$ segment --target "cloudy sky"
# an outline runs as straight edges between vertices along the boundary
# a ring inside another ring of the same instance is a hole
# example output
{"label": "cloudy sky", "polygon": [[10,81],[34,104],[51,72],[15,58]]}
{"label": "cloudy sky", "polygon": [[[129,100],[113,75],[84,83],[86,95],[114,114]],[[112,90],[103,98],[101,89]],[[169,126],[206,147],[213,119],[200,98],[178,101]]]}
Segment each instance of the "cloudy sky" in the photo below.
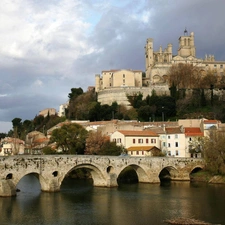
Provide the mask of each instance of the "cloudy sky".
{"label": "cloudy sky", "polygon": [[0,122],[0,132],[7,132],[13,118],[18,117],[22,119],[33,119],[44,108],[54,108],[58,111],[59,105],[67,101],[71,88],[76,87],[82,87],[85,92],[88,86],[94,86],[95,74],[99,74],[102,70],[115,69],[126,69],[145,70],[144,46],[147,38],[154,38],[154,49],[157,50],[161,44],[164,49],[168,43],[173,43],[173,54],[177,54],[178,38],[183,34],[185,27],[189,32],[194,31],[197,57],[204,58],[205,54],[214,54],[217,60],[225,60],[225,0],[220,0],[114,0],[1,0],[0,9]]}

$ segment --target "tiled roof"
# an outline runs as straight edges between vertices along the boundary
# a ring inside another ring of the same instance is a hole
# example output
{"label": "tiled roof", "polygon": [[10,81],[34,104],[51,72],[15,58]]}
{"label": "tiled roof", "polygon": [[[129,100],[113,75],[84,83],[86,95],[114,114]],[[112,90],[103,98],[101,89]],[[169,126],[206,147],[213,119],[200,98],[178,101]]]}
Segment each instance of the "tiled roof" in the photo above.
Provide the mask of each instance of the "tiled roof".
{"label": "tiled roof", "polygon": [[182,132],[180,128],[181,127],[166,127],[165,129],[167,134],[178,134],[182,133]]}
{"label": "tiled roof", "polygon": [[217,124],[219,122],[216,120],[204,120],[204,124]]}
{"label": "tiled roof", "polygon": [[185,136],[204,136],[203,132],[201,132],[200,128],[194,127],[196,128],[190,127],[189,128],[185,128]]}
{"label": "tiled roof", "polygon": [[150,151],[154,149],[154,148],[159,149],[157,147],[153,146],[133,146],[128,148],[127,147],[127,151]]}
{"label": "tiled roof", "polygon": [[165,134],[165,132],[163,128],[161,127],[148,127],[144,129],[150,131],[157,133],[158,134]]}
{"label": "tiled roof", "polygon": [[49,141],[49,139],[47,138],[40,138],[33,141],[35,143],[45,143]]}
{"label": "tiled roof", "polygon": [[146,130],[142,131],[124,130],[119,130],[117,131],[121,133],[125,136],[143,136],[150,137],[148,136],[155,137],[159,137],[157,136],[159,135],[154,132]]}

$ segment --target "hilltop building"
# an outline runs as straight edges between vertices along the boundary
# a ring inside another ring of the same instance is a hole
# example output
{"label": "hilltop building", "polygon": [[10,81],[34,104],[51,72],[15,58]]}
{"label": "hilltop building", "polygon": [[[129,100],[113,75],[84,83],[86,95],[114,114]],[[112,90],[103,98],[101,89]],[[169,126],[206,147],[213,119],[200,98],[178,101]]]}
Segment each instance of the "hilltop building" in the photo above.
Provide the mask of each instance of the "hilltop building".
{"label": "hilltop building", "polygon": [[48,117],[46,116],[50,115],[48,116],[55,115],[57,114],[56,109],[52,108],[47,108],[45,109],[40,111],[39,114],[40,115],[45,116],[43,117]]}
{"label": "hilltop building", "polygon": [[105,70],[95,76],[95,89],[98,94],[98,101],[104,104],[110,104],[115,101],[119,104],[123,104],[129,107],[129,103],[127,99],[127,95],[131,95],[135,93],[141,92],[144,98],[148,95],[150,95],[154,89],[158,95],[169,94],[168,75],[168,70],[172,65],[181,63],[186,64],[192,64],[198,70],[201,75],[205,74],[207,70],[212,70],[216,76],[224,76],[225,61],[216,61],[214,55],[205,55],[205,59],[196,58],[196,50],[194,38],[194,32],[190,32],[190,36],[185,28],[184,35],[179,38],[179,47],[176,55],[173,55],[172,44],[168,44],[166,48],[163,51],[161,45],[158,51],[154,51],[152,38],[148,38],[145,47],[145,72],[138,70],[128,70],[124,69],[118,70]]}

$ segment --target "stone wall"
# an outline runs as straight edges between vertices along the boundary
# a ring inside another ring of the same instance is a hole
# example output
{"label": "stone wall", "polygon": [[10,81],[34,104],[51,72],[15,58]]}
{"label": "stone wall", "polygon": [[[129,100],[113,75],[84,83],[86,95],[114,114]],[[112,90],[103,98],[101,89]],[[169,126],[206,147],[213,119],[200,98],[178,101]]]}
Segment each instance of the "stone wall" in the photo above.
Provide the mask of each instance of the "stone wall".
{"label": "stone wall", "polygon": [[168,95],[170,94],[169,90],[168,85],[156,85],[158,86],[146,87],[127,87],[113,88],[102,90],[98,92],[98,102],[100,102],[102,104],[106,104],[111,105],[111,104],[116,101],[120,106],[122,104],[129,107],[131,105],[130,104],[127,98],[127,95],[131,95],[138,94],[139,92],[143,94],[143,99],[147,97],[147,95],[150,95],[151,96],[153,89],[156,91],[157,95],[164,95],[164,94]]}

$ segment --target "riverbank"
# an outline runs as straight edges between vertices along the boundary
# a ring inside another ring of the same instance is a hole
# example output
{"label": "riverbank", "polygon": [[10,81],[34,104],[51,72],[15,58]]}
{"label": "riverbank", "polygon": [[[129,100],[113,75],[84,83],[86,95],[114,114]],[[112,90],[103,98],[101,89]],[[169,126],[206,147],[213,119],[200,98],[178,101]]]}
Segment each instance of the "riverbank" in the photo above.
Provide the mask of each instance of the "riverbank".
{"label": "riverbank", "polygon": [[199,182],[203,182],[217,184],[225,184],[225,176],[217,175],[213,175],[206,171],[202,171],[204,170],[197,172],[198,173],[191,174],[190,179],[191,177],[191,181],[196,182],[194,181]]}
{"label": "riverbank", "polygon": [[173,219],[164,221],[166,223],[172,225],[213,225],[213,224],[198,220],[190,218],[175,218],[177,219]]}

